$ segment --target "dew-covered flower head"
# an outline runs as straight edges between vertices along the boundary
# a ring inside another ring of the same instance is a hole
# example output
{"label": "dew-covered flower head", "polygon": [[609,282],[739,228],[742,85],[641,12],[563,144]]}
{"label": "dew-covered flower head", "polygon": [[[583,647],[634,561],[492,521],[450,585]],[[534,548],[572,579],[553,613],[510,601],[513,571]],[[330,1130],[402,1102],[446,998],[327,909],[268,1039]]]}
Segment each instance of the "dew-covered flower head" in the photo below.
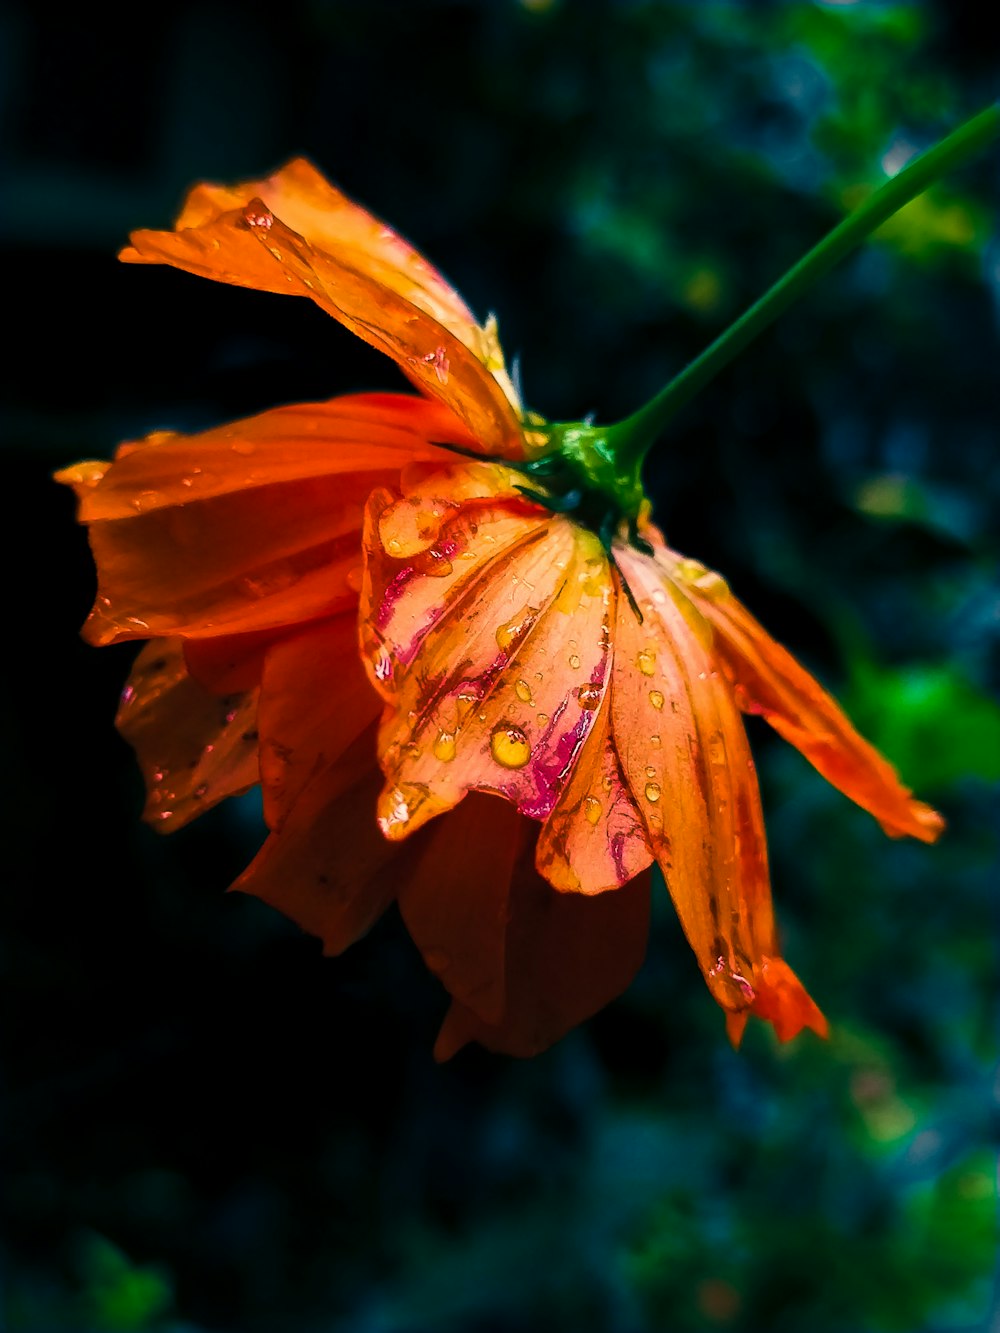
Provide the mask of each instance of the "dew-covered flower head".
{"label": "dew-covered flower head", "polygon": [[783,957],[772,908],[761,801],[741,713],[758,713],[889,833],[933,841],[942,821],[908,792],[821,687],[749,614],[719,575],[671,549],[652,521],[635,467],[616,454],[614,437],[579,423],[555,428],[523,408],[507,373],[494,319],[480,325],[442,276],[395,234],[297,159],[264,181],[193,189],[172,232],[135,232],[125,261],[168,264],[217,280],[307,298],[397,362],[418,393],[356,395],[272,411],[195,435],[159,434],[120,446],[113,463],[85,462],[59,475],[76,488],[98,568],[98,596],[84,634],[97,644],[145,638],[117,718],[146,772],[148,818],[165,831],[259,782],[270,835],[236,886],[270,901],[340,952],[395,901],[416,943],[453,998],[436,1049],[445,1057],[469,1039],[521,1056],[541,1050],[625,988],[645,954],[652,864],[658,865],[703,975],[736,1041],[752,1012],[769,1021],[783,1040],[826,1021]]}

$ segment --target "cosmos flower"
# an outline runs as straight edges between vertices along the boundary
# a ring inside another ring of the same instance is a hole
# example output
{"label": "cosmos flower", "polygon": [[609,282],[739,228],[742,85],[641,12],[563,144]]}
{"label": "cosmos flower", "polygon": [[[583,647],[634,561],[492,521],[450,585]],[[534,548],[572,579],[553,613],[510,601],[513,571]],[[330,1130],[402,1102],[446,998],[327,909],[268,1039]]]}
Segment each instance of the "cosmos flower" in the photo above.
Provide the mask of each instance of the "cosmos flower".
{"label": "cosmos flower", "polygon": [[235,886],[277,906],[339,953],[395,901],[426,961],[453,997],[435,1052],[445,1058],[469,1039],[519,1056],[538,1052],[626,988],[645,954],[652,863],[658,864],[705,979],[737,1042],[751,1012],[771,1022],[782,1040],[826,1022],[781,954],[772,910],[761,802],[740,713],[759,713],[890,834],[934,840],[942,820],[908,793],[885,760],[855,732],[832,698],[758,625],[717,574],[671,550],[652,521],[638,482],[582,424],[556,429],[523,409],[505,368],[494,320],[480,326],[446,281],[400,238],[297,159],[265,181],[193,189],[172,232],[135,232],[123,260],[168,264],[224,282],[305,296],[397,362],[420,394],[363,394],[278,410],[196,435],[158,434],[120,447],[113,463],[86,462],[59,474],[76,489],[98,569],[98,598],[83,633],[95,644],[147,638],[123,695],[117,724],[136,750],[148,782],[147,818],[166,831],[259,781],[270,836]]}

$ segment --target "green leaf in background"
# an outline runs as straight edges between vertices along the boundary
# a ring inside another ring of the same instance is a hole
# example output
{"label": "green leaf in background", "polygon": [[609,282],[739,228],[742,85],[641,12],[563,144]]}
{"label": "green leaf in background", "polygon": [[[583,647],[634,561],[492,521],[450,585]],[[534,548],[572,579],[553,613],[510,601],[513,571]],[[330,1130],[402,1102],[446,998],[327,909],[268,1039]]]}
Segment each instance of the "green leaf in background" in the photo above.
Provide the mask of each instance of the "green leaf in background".
{"label": "green leaf in background", "polygon": [[979,778],[986,782],[1000,782],[1000,706],[964,677],[957,665],[926,663],[887,668],[857,661],[852,664],[852,682],[845,704],[867,737],[905,774],[908,782],[925,794],[939,793],[965,778]]}

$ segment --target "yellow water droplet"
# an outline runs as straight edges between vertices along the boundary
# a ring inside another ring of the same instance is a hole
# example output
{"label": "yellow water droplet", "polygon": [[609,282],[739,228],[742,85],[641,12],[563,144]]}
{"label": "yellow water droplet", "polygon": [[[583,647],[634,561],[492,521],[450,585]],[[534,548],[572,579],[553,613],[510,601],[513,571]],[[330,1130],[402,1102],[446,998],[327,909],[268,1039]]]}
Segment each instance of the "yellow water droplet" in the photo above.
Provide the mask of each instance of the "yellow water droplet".
{"label": "yellow water droplet", "polygon": [[570,667],[575,670],[580,669],[581,661],[577,654],[573,652],[568,659]]}
{"label": "yellow water droplet", "polygon": [[648,677],[654,675],[656,657],[654,652],[648,649],[644,649],[637,655],[636,664],[641,672]]}
{"label": "yellow water droplet", "polygon": [[526,608],[517,615],[497,628],[495,634],[497,645],[501,650],[505,650],[522,637],[530,626],[532,622],[533,614],[531,608]]}
{"label": "yellow water droplet", "polygon": [[602,780],[602,785],[605,791],[611,791],[613,784],[611,777],[605,776]]}
{"label": "yellow water droplet", "polygon": [[661,790],[658,784],[654,782],[648,782],[645,787],[645,797],[651,802],[656,803],[660,798]]}
{"label": "yellow water droplet", "polygon": [[729,595],[729,588],[724,578],[697,561],[685,558],[675,567],[674,576],[681,582],[695,588],[705,596],[713,600],[723,598]]}
{"label": "yellow water droplet", "polygon": [[655,778],[656,774],[656,770],[654,766],[651,765],[646,767],[646,774],[648,778]]}
{"label": "yellow water droplet", "polygon": [[530,704],[533,702],[530,688],[526,681],[519,679],[515,684],[515,692],[519,700],[524,703]]}
{"label": "yellow water droplet", "polygon": [[662,710],[664,703],[664,695],[658,690],[652,690],[649,695],[650,702],[655,709]]}
{"label": "yellow water droplet", "polygon": [[655,748],[660,748],[662,743],[660,734],[652,734],[650,737],[650,743]]}
{"label": "yellow water droplet", "polygon": [[593,797],[587,796],[584,801],[583,807],[585,818],[592,825],[596,825],[600,818],[602,811],[602,806],[600,801]]}
{"label": "yellow water droplet", "polygon": [[433,752],[436,758],[443,762],[449,762],[454,759],[456,751],[456,740],[453,732],[441,731],[438,735],[433,747]]}
{"label": "yellow water droplet", "polygon": [[492,755],[496,762],[506,768],[519,769],[527,763],[530,757],[531,749],[525,733],[518,727],[510,723],[502,722],[492,729],[490,744]]}
{"label": "yellow water droplet", "polygon": [[537,721],[541,726],[545,726],[549,720],[549,715],[543,712],[537,713]]}
{"label": "yellow water droplet", "polygon": [[602,691],[600,686],[591,683],[579,687],[576,692],[578,700],[582,709],[591,711],[597,708],[601,700]]}

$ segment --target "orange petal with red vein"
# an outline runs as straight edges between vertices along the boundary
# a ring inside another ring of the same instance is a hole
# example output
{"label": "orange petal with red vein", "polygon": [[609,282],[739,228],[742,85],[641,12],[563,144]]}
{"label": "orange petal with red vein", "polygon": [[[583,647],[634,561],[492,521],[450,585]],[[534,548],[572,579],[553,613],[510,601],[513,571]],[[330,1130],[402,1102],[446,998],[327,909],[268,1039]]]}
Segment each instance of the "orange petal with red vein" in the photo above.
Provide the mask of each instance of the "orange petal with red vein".
{"label": "orange petal with red vein", "polygon": [[406,873],[411,848],[401,849],[382,837],[373,818],[380,777],[374,763],[374,736],[371,729],[350,746],[339,761],[314,776],[300,794],[279,831],[271,833],[256,857],[231,888],[259,897],[322,940],[327,954],[339,954],[369,929],[394,898],[399,878]]}
{"label": "orange petal with red vein", "polygon": [[925,842],[934,842],[945,827],[942,817],[928,805],[913,799],[888,762],[858,734],[833,698],[761,626],[729,590],[723,579],[697,563],[665,550],[659,554],[660,567],[710,624],[715,632],[715,656],[734,687],[738,703],[744,712],[761,714],[786,740],[795,745],[826,779],[877,819],[885,831],[892,836],[911,835]]}
{"label": "orange petal with red vein", "polygon": [[289,634],[271,646],[265,657],[258,712],[260,739],[260,772],[266,822],[271,829],[279,831],[305,786],[319,772],[334,763],[365,729],[375,722],[382,704],[368,681],[359,659],[356,613],[350,612]]}
{"label": "orange petal with red vein", "polygon": [[615,549],[616,560],[644,618],[641,624],[623,595],[620,599],[612,693],[612,727],[623,770],[638,806],[683,928],[715,1000],[728,1012],[759,1011],[768,987],[763,960],[777,958],[765,839],[756,776],[742,723],[727,681],[715,668],[709,647],[711,633],[688,603],[665,590],[655,563],[624,545]]}
{"label": "orange petal with red vein", "polygon": [[392,357],[406,374],[426,392],[448,404],[470,428],[482,451],[520,458],[525,450],[519,424],[520,405],[504,366],[494,322],[480,328],[455,292],[417,253],[390,230],[332,188],[308,164],[298,160],[270,178],[227,189],[200,187],[191,195],[174,232],[136,231],[120,257],[127,262],[167,263],[199,275],[267,291],[307,296],[363,339]]}
{"label": "orange petal with red vein", "polygon": [[176,830],[223,799],[247,790],[258,781],[256,714],[257,692],[220,697],[212,694],[189,676],[180,639],[148,643],[137,657],[124,690],[115,723],[134,750],[146,781],[147,798],[143,817],[161,831]]}
{"label": "orange petal with red vein", "polygon": [[488,796],[473,795],[428,828],[413,872],[399,884],[398,905],[408,931],[422,953],[428,968],[438,976],[452,996],[487,1023],[500,1023],[504,1013],[506,924],[511,877],[519,850],[507,809]]}
{"label": "orange petal with red vein", "polygon": [[[436,549],[447,556],[452,572],[468,563],[470,573],[452,581],[422,572],[416,561],[371,565],[372,585],[365,590],[375,614],[362,610],[365,622],[374,621],[375,647],[392,664],[397,697],[380,735],[381,761],[389,783],[380,816],[388,836],[403,836],[432,814],[456,804],[469,790],[492,791],[509,799],[532,818],[544,819],[554,807],[589,732],[605,688],[610,652],[610,588],[606,559],[597,538],[562,519],[523,518],[523,539],[495,557],[488,514],[466,508],[461,522],[443,526]],[[370,507],[366,546],[373,549],[381,502]],[[407,670],[419,643],[418,667]]]}
{"label": "orange petal with red vein", "polygon": [[518,847],[519,857],[511,883],[505,932],[505,1008],[502,1020],[490,1025],[464,1004],[453,1000],[435,1045],[435,1059],[446,1060],[472,1039],[489,1050],[526,1058],[539,1053],[624,991],[643,962],[648,934],[650,889],[648,873],[643,873],[615,892],[591,896],[558,893],[534,870],[534,834],[532,825],[509,806],[498,811],[507,839]]}
{"label": "orange petal with red vein", "polygon": [[573,768],[559,801],[543,825],[538,838],[536,868],[557,890],[593,894],[622,886],[650,865],[653,855],[641,817],[622,773],[610,734],[611,704],[610,689],[598,706],[595,723]]}

